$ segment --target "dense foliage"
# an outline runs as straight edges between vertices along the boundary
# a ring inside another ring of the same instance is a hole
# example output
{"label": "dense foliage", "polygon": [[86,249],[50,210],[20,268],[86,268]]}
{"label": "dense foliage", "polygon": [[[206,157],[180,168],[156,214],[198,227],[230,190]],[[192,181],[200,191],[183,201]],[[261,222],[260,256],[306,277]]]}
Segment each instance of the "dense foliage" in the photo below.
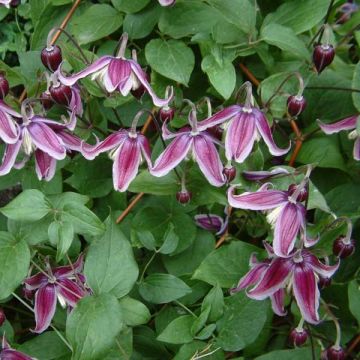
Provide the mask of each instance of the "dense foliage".
{"label": "dense foliage", "polygon": [[115,359],[260,359],[355,359],[360,349],[360,274],[359,269],[360,161],[360,12],[355,1],[333,0],[75,0],[0,0],[0,131],[2,160],[0,166],[0,329],[2,340],[0,359],[78,360]]}

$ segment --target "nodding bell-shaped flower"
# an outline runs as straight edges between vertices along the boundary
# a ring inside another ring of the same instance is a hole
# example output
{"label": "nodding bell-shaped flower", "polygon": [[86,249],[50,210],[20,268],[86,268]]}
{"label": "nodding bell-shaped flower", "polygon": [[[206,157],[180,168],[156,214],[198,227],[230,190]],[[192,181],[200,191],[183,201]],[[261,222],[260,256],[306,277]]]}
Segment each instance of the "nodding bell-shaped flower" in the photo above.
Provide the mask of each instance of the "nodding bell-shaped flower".
{"label": "nodding bell-shaped flower", "polygon": [[319,276],[330,278],[338,269],[339,263],[332,266],[323,264],[317,257],[307,250],[299,249],[294,248],[287,258],[282,258],[275,255],[271,246],[267,244],[265,247],[268,253],[268,258],[262,262],[257,261],[255,255],[251,255],[250,264],[251,270],[244,276],[240,280],[237,286],[230,290],[232,294],[251,287],[247,294],[250,298],[258,300],[263,300],[268,297],[271,297],[274,312],[278,315],[282,316],[286,314],[284,307],[285,290],[292,291],[303,318],[308,322],[312,324],[317,324],[319,320],[318,312],[320,293],[318,288]]}
{"label": "nodding bell-shaped flower", "polygon": [[252,85],[247,81],[244,85],[246,89],[246,96],[245,105],[232,105],[220,111],[211,117],[198,123],[198,129],[201,130],[221,124],[228,121],[229,123],[226,130],[225,141],[225,155],[228,160],[234,160],[239,163],[244,162],[251,152],[253,148],[255,141],[257,141],[262,137],[266,144],[271,154],[275,156],[280,156],[285,154],[290,150],[290,145],[285,149],[281,149],[275,144],[270,127],[264,113],[252,105],[253,101],[252,94]]}
{"label": "nodding bell-shaped flower", "polygon": [[123,33],[121,42],[117,56],[104,56],[100,58],[83,70],[67,77],[61,71],[61,65],[59,72],[59,79],[61,83],[67,86],[72,86],[79,80],[88,76],[91,75],[93,80],[99,80],[107,91],[111,93],[117,90],[124,96],[128,95],[131,90],[135,90],[142,85],[152,98],[154,105],[161,107],[168,105],[173,97],[173,89],[170,90],[167,99],[160,99],[155,93],[148,82],[146,73],[145,73],[137,62],[136,58],[136,54],[133,50],[133,59],[125,59],[125,53],[128,37],[127,33]]}
{"label": "nodding bell-shaped flower", "polygon": [[175,4],[176,0],[158,0],[160,5],[164,7],[170,6],[174,4]]}
{"label": "nodding bell-shaped flower", "polygon": [[268,222],[274,227],[274,236],[273,245],[276,256],[288,256],[294,248],[296,239],[299,232],[302,234],[302,239],[306,247],[312,246],[319,239],[309,239],[306,235],[306,209],[302,202],[306,200],[307,196],[305,189],[308,179],[306,176],[300,185],[291,184],[287,191],[273,190],[270,183],[266,183],[259,188],[256,192],[248,192],[238,195],[234,194],[235,186],[230,187],[228,193],[228,200],[230,205],[235,208],[255,210],[269,211],[267,217]]}
{"label": "nodding bell-shaped flower", "polygon": [[355,115],[331,124],[325,124],[318,120],[318,123],[322,131],[326,134],[332,134],[337,133],[344,130],[353,130],[348,134],[349,139],[354,139],[355,141],[353,152],[353,156],[355,160],[360,161],[360,135],[357,130],[357,122],[360,115]]}
{"label": "nodding bell-shaped flower", "polygon": [[229,216],[228,213],[228,207],[226,207],[224,213],[225,211],[225,221],[221,216],[214,214],[198,214],[194,216],[195,221],[196,225],[203,229],[217,233],[215,234],[217,235],[221,235],[226,229],[228,225]]}
{"label": "nodding bell-shaped flower", "polygon": [[64,307],[67,306],[74,308],[79,300],[88,294],[84,284],[84,277],[82,273],[83,267],[83,257],[81,254],[78,259],[74,264],[53,268],[53,270],[47,262],[47,274],[40,272],[24,280],[26,290],[31,291],[35,291],[35,303],[34,307],[36,326],[33,332],[37,333],[41,333],[48,328],[55,313],[57,301]]}
{"label": "nodding bell-shaped flower", "polygon": [[106,152],[111,150],[110,157],[114,161],[112,171],[114,188],[118,191],[123,192],[127,190],[130,184],[136,176],[140,165],[143,159],[145,159],[149,168],[151,167],[151,155],[149,142],[146,137],[136,130],[137,123],[144,111],[140,111],[134,118],[132,126],[129,130],[122,129],[108,136],[105,140],[101,141],[94,145],[90,145],[85,143],[82,144],[82,153],[85,158],[89,160],[92,160],[101,153]]}
{"label": "nodding bell-shaped flower", "polygon": [[176,133],[171,133],[167,128],[166,122],[162,125],[163,139],[174,139],[158,157],[150,171],[153,176],[160,177],[164,176],[177,166],[182,161],[188,156],[192,156],[199,166],[203,174],[212,185],[219,187],[225,184],[225,178],[223,174],[223,165],[221,161],[215,145],[218,141],[211,134],[204,130],[199,130],[195,107],[192,103],[192,107],[188,118],[190,126],[183,128]]}
{"label": "nodding bell-shaped flower", "polygon": [[3,335],[2,342],[2,349],[0,352],[0,359],[3,360],[36,360],[38,359],[29,356],[21,352],[11,348],[5,337],[5,335]]}

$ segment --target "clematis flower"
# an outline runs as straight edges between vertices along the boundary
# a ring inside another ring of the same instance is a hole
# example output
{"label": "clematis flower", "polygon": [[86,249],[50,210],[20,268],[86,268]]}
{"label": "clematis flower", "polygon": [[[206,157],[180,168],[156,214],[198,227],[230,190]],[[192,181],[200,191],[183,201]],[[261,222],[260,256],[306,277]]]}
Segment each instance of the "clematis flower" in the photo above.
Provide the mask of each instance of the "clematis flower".
{"label": "clematis flower", "polygon": [[286,175],[290,174],[289,171],[284,168],[278,167],[269,171],[243,171],[243,176],[246,180],[253,181],[259,181],[266,180],[273,177],[280,175]]}
{"label": "clematis flower", "polygon": [[281,316],[287,314],[284,310],[284,302],[285,290],[292,291],[301,313],[304,319],[311,324],[317,324],[319,320],[318,310],[320,294],[318,284],[320,276],[330,278],[338,269],[339,263],[332,266],[323,264],[317,257],[307,250],[298,249],[294,249],[287,258],[282,258],[275,255],[271,246],[267,244],[268,258],[262,262],[258,262],[253,254],[250,262],[251,270],[241,278],[236,288],[230,289],[231,293],[235,293],[248,288],[253,287],[246,293],[251,299],[262,300],[270,296],[273,305],[273,309],[275,313]]}
{"label": "clematis flower", "polygon": [[225,184],[225,179],[223,173],[223,165],[221,161],[215,145],[218,141],[208,132],[199,129],[196,114],[196,110],[194,107],[189,114],[189,119],[190,127],[182,128],[178,133],[171,133],[167,128],[166,123],[163,124],[163,139],[174,139],[160,155],[155,162],[154,166],[151,168],[150,173],[154,176],[161,177],[167,174],[189,155],[193,157],[198,164],[202,172],[210,184],[219,187]]}
{"label": "clematis flower", "polygon": [[174,3],[175,5],[176,0],[158,0],[161,6],[165,6],[164,7],[173,5]]}
{"label": "clematis flower", "polygon": [[230,205],[235,208],[254,210],[271,210],[267,216],[268,222],[275,227],[274,232],[274,238],[273,243],[276,256],[288,256],[294,247],[297,236],[300,231],[305,246],[311,246],[318,240],[308,239],[306,235],[306,210],[302,202],[306,200],[307,194],[304,181],[299,185],[292,184],[287,191],[274,190],[270,188],[271,184],[267,183],[262,186],[255,192],[248,192],[238,195],[234,195],[235,186],[230,187],[228,193],[228,200]]}
{"label": "clematis flower", "polygon": [[221,217],[215,214],[198,214],[194,216],[195,221],[196,225],[203,229],[214,232],[217,234],[215,235],[220,235],[224,232],[228,225],[228,219],[229,217],[227,207],[225,209],[225,220]]}
{"label": "clematis flower", "polygon": [[[142,85],[152,98],[154,105],[161,107],[168,105],[173,97],[173,91],[172,87],[168,99],[160,99],[155,93],[148,82],[146,73],[142,69],[135,59],[125,59],[125,51],[128,38],[128,34],[124,33],[121,42],[118,53],[116,57],[110,56],[104,56],[100,58],[83,70],[77,73],[67,77],[61,72],[61,67],[60,65],[58,77],[61,83],[67,86],[72,86],[79,80],[88,76],[91,75],[93,80],[99,80],[107,91],[111,93],[118,89],[123,96],[127,96],[131,90],[136,90]],[[133,57],[136,57],[135,52],[133,52]]]}
{"label": "clematis flower", "polygon": [[131,129],[129,130],[122,129],[110,135],[104,140],[95,145],[91,145],[84,143],[82,145],[82,153],[85,158],[89,160],[92,160],[101,153],[112,150],[109,155],[114,162],[112,171],[113,175],[113,182],[115,190],[122,192],[126,191],[132,181],[136,176],[138,172],[138,169],[143,159],[145,159],[150,169],[151,165],[151,159],[150,146],[147,138],[139,132],[136,131],[136,126],[139,119],[143,113],[141,110],[134,118]]}
{"label": "clematis flower", "polygon": [[349,117],[332,124],[325,124],[318,120],[318,123],[322,131],[326,134],[332,134],[337,133],[344,130],[353,130],[348,134],[349,139],[355,139],[354,149],[353,152],[353,156],[355,160],[360,160],[360,135],[357,131],[356,126],[357,128],[357,120],[360,115],[356,115]]}
{"label": "clematis flower", "polygon": [[5,337],[6,336],[3,336],[2,341],[2,349],[0,352],[0,359],[3,360],[38,360],[23,353],[11,348]]}
{"label": "clematis flower", "polygon": [[257,141],[262,137],[266,144],[271,154],[275,156],[280,156],[286,154],[290,148],[290,143],[287,149],[281,149],[275,144],[270,127],[263,112],[252,105],[252,89],[250,83],[245,83],[247,94],[247,98],[244,106],[240,105],[233,105],[226,108],[198,124],[198,129],[201,130],[221,124],[225,122],[229,122],[226,132],[225,141],[225,153],[226,157],[229,161],[233,159],[239,163],[244,162],[251,152],[253,148],[255,141]]}
{"label": "clematis flower", "polygon": [[[7,144],[5,150],[2,162],[0,166],[0,175],[4,175],[10,172],[13,167],[18,168],[22,168],[34,152],[36,171],[39,179],[51,180],[55,173],[57,160],[63,160],[66,156],[66,152],[72,150],[77,151],[81,150],[81,140],[67,131],[73,130],[76,123],[76,116],[72,114],[69,122],[60,123],[46,118],[35,115],[30,107],[28,107],[28,102],[25,101],[22,106],[22,114],[12,112],[12,115],[22,120],[22,124],[18,125],[18,134],[17,141],[12,144]],[[25,154],[21,162],[15,163],[20,150]]]}
{"label": "clematis flower", "polygon": [[35,304],[34,308],[36,325],[34,332],[41,333],[48,328],[55,313],[57,300],[63,307],[68,306],[74,308],[80,299],[87,295],[83,282],[84,278],[81,273],[83,268],[83,257],[81,254],[77,261],[72,265],[57,267],[52,269],[47,263],[47,275],[41,272],[35,275],[30,277],[25,280],[25,289],[29,291],[35,291]]}

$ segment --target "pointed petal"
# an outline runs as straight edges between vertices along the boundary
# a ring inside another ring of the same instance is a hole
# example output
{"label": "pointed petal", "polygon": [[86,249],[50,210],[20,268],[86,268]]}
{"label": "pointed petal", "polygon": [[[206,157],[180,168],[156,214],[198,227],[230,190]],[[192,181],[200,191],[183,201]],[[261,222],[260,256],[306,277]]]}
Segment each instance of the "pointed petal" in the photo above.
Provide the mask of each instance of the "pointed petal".
{"label": "pointed petal", "polygon": [[273,311],[276,315],[281,316],[285,316],[287,313],[284,308],[285,291],[284,289],[280,289],[277,291],[270,297]]}
{"label": "pointed petal", "polygon": [[71,90],[72,90],[72,94],[71,99],[69,106],[72,112],[81,117],[82,117],[83,113],[83,107],[80,94],[80,90],[77,85],[74,85]]}
{"label": "pointed petal", "polygon": [[210,137],[203,135],[198,135],[194,137],[194,150],[195,158],[202,172],[211,185],[219,187],[225,184],[225,179],[223,173],[223,166],[216,148]]}
{"label": "pointed petal", "polygon": [[26,127],[29,133],[33,142],[36,146],[38,148],[57,160],[63,160],[66,156],[66,150],[60,139],[52,129],[47,125],[43,123],[39,122],[32,122]]}
{"label": "pointed petal", "polygon": [[131,68],[129,60],[119,59],[115,58],[109,63],[108,70],[105,77],[109,79],[105,79],[106,90],[109,92],[113,92],[117,88],[122,86],[129,80],[131,73]]}
{"label": "pointed petal", "polygon": [[50,284],[40,288],[35,295],[35,304],[34,309],[35,315],[36,327],[32,332],[41,333],[48,328],[55,313],[56,307],[56,294],[55,285]]}
{"label": "pointed petal", "polygon": [[237,105],[232,105],[218,112],[212,116],[202,121],[198,122],[197,127],[199,131],[201,131],[206,130],[206,129],[223,123],[227,121],[232,119],[232,118],[240,113],[241,109],[241,107]]}
{"label": "pointed petal", "polygon": [[56,168],[56,160],[47,154],[42,151],[38,149],[35,152],[35,167],[38,178],[40,180],[50,181],[52,179],[55,174]]}
{"label": "pointed petal", "polygon": [[116,153],[113,165],[113,181],[115,190],[122,192],[126,191],[128,187],[132,180],[136,177],[141,160],[141,149],[138,140],[128,137],[123,143],[116,152]]}
{"label": "pointed petal", "polygon": [[71,280],[69,279],[63,278],[57,281],[56,287],[58,296],[60,296],[64,299],[66,303],[72,307],[75,307],[77,302],[86,295],[86,294],[83,288],[81,288],[78,284]]}
{"label": "pointed petal", "polygon": [[274,236],[273,245],[274,251],[277,256],[286,257],[293,250],[296,238],[299,232],[301,223],[298,215],[297,206],[291,203],[289,203],[284,206],[279,215],[276,221],[274,232]]}
{"label": "pointed petal", "polygon": [[1,352],[1,360],[37,360],[23,353],[13,349],[6,349]]}
{"label": "pointed petal", "polygon": [[62,64],[60,65],[58,73],[58,76],[61,83],[67,86],[71,86],[73,85],[79,80],[89,75],[99,71],[108,65],[111,61],[114,58],[110,56],[103,56],[94,62],[83,70],[67,77],[63,75],[61,70]]}
{"label": "pointed petal", "polygon": [[13,144],[18,140],[19,136],[19,131],[13,119],[7,113],[0,110],[0,137],[4,142],[9,144]]}
{"label": "pointed petal", "polygon": [[0,166],[0,176],[8,174],[14,165],[19,151],[21,146],[21,141],[18,141],[18,142],[14,144],[10,144],[6,145],[5,151],[2,159],[2,163]]}
{"label": "pointed petal", "polygon": [[294,270],[293,283],[293,292],[301,313],[304,319],[308,322],[312,324],[316,324],[319,322],[319,318],[318,311],[320,294],[318,288],[316,279],[312,269],[303,262],[296,265]]}
{"label": "pointed petal", "polygon": [[147,163],[149,169],[151,169],[152,165],[151,160],[151,154],[150,145],[148,139],[143,135],[138,133],[137,138],[141,148],[141,151],[142,155]]}
{"label": "pointed petal", "polygon": [[155,162],[154,167],[149,171],[152,175],[157,177],[161,177],[165,175],[179,164],[187,155],[193,143],[193,138],[187,134],[185,134],[175,138],[166,148],[160,155]]}
{"label": "pointed petal", "polygon": [[318,258],[314,255],[308,251],[304,250],[303,249],[302,254],[302,255],[305,261],[311,266],[314,271],[323,277],[328,278],[332,277],[337,270],[338,270],[340,264],[339,260],[336,265],[327,265],[320,262]]}
{"label": "pointed petal", "polygon": [[228,199],[229,203],[232,207],[244,209],[255,210],[267,210],[275,208],[287,202],[287,195],[285,192],[277,190],[259,190],[255,192],[246,192],[240,195],[234,195],[235,186],[231,186],[228,191]]}
{"label": "pointed petal", "polygon": [[[70,119],[67,121],[62,122],[56,121],[36,115],[31,118],[31,122],[34,123],[42,123],[47,125],[54,131],[66,129],[72,130],[71,131],[75,129],[76,123],[76,117],[75,113],[67,113],[70,115]],[[62,120],[66,117],[62,116]]]}
{"label": "pointed petal", "polygon": [[84,263],[84,257],[81,253],[76,261],[76,262],[71,265],[67,265],[59,267],[56,268],[52,270],[53,274],[57,279],[64,278],[80,273],[83,269]]}
{"label": "pointed petal", "polygon": [[242,174],[246,180],[253,181],[257,181],[266,180],[274,176],[281,174],[289,174],[288,170],[280,167],[269,171],[243,171]]}
{"label": "pointed petal", "polygon": [[359,161],[360,159],[360,137],[357,137],[354,144],[353,156],[355,160]]}
{"label": "pointed petal", "polygon": [[173,5],[174,4],[176,0],[158,0],[161,6],[165,6],[164,7]]}
{"label": "pointed petal", "polygon": [[2,100],[0,100],[0,111],[7,113],[7,114],[20,119],[22,118],[22,115],[14,110],[9,106]]}
{"label": "pointed petal", "polygon": [[253,109],[254,114],[255,113],[257,121],[256,124],[258,130],[266,144],[268,148],[270,153],[275,156],[280,156],[285,154],[290,150],[291,146],[291,143],[286,149],[282,149],[277,146],[274,141],[269,125],[265,116],[262,112],[256,109]]}
{"label": "pointed petal", "polygon": [[155,106],[162,107],[167,106],[174,96],[172,87],[169,95],[167,99],[162,99],[157,96],[154,91],[151,87],[147,79],[147,77],[145,73],[137,62],[133,60],[129,60],[127,61],[131,64],[131,68],[134,73],[138,79],[145,88],[151,97]]}
{"label": "pointed petal", "polygon": [[62,130],[58,131],[57,130],[57,134],[61,139],[67,150],[71,150],[81,152],[82,148],[81,146],[82,142],[82,139],[66,131]]}
{"label": "pointed petal", "polygon": [[43,286],[48,283],[48,278],[42,273],[38,273],[28,278],[24,281],[26,289],[29,290],[35,290]]}
{"label": "pointed petal", "polygon": [[219,216],[214,214],[198,214],[194,216],[194,217],[196,225],[203,229],[210,231],[218,231],[222,228],[224,223],[223,219]]}
{"label": "pointed petal", "polygon": [[191,132],[191,128],[188,126],[186,126],[182,128],[175,133],[172,133],[172,132],[168,130],[166,121],[165,120],[162,126],[162,135],[165,140],[171,139],[179,136],[187,132],[189,133]]}
{"label": "pointed petal", "polygon": [[266,270],[264,274],[256,286],[248,292],[248,296],[254,299],[262,300],[269,296],[273,295],[278,290],[285,287],[285,285],[288,280],[291,273],[293,267],[290,259],[276,258],[272,260],[270,266]]}
{"label": "pointed petal", "polygon": [[269,258],[271,258],[275,256],[275,254],[273,248],[270,244],[265,241],[263,241],[263,245],[266,251]]}
{"label": "pointed petal", "polygon": [[326,134],[332,134],[337,133],[344,130],[351,130],[356,128],[356,126],[358,115],[356,115],[341,120],[337,122],[330,124],[326,124],[322,122],[319,119],[317,122],[322,131]]}
{"label": "pointed petal", "polygon": [[89,160],[92,160],[101,153],[108,151],[116,147],[121,145],[128,135],[127,131],[121,130],[108,136],[105,140],[101,141],[94,145],[86,144],[88,143],[83,142],[81,146],[81,151],[84,157]]}

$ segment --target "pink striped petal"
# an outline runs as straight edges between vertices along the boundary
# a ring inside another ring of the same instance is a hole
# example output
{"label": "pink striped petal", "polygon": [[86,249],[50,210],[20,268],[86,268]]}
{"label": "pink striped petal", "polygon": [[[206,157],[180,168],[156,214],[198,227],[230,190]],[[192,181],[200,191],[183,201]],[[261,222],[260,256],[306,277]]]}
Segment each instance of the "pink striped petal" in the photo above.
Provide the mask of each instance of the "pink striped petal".
{"label": "pink striped petal", "polygon": [[224,223],[223,219],[219,216],[214,214],[198,214],[194,216],[194,218],[197,226],[198,226],[203,229],[210,231],[214,231],[217,232],[223,227]]}
{"label": "pink striped petal", "polygon": [[[173,138],[179,136],[179,132],[175,133],[173,133],[168,130],[167,123],[168,122],[164,121],[162,127],[162,133],[163,139],[168,140]],[[190,132],[190,127],[189,130]],[[181,130],[180,131],[181,133]]]}
{"label": "pink striped petal", "polygon": [[67,265],[59,267],[58,267],[52,270],[54,276],[58,279],[69,277],[79,273],[83,270],[84,262],[84,255],[80,254],[76,262],[71,265]]}
{"label": "pink striped petal", "polygon": [[357,137],[354,144],[353,156],[355,160],[359,161],[360,159],[360,137]]}
{"label": "pink striped petal", "polygon": [[37,360],[23,353],[13,349],[6,349],[2,351],[1,352],[1,360]]}
{"label": "pink striped petal", "polygon": [[151,87],[147,79],[147,77],[146,73],[145,73],[137,62],[133,60],[128,60],[131,66],[131,68],[133,72],[137,78],[147,91],[151,97],[154,105],[159,107],[163,107],[168,105],[172,99],[174,95],[173,89],[172,87],[167,99],[162,99],[157,96],[154,91]]}
{"label": "pink striped petal", "polygon": [[63,160],[66,156],[66,150],[60,139],[56,134],[49,126],[44,123],[38,122],[32,122],[26,127],[29,133],[33,142],[36,146],[38,148],[57,160]]}
{"label": "pink striped petal", "polygon": [[83,140],[73,134],[63,130],[59,130],[61,131],[57,131],[57,134],[61,139],[67,150],[71,150],[81,152],[82,148],[81,145]]}
{"label": "pink striped petal", "polygon": [[86,295],[86,294],[83,288],[73,281],[69,279],[64,278],[57,281],[56,288],[58,296],[60,296],[64,299],[66,303],[72,307],[75,307],[77,302]]}
{"label": "pink striped petal", "polygon": [[80,90],[78,86],[76,85],[74,85],[71,90],[72,92],[71,100],[69,106],[72,112],[81,117],[82,117],[83,113],[83,107],[80,94]]}
{"label": "pink striped petal", "polygon": [[198,135],[194,137],[194,151],[195,159],[199,165],[200,169],[211,185],[218,187],[224,185],[225,179],[223,173],[223,166],[216,148],[210,137],[203,135]]}
{"label": "pink striped petal", "polygon": [[151,169],[152,165],[151,160],[151,154],[150,145],[148,139],[143,135],[138,133],[137,138],[140,145],[142,155],[147,163],[149,169]]}
{"label": "pink striped petal", "polygon": [[38,273],[28,278],[24,281],[26,289],[29,290],[35,290],[47,284],[48,283],[48,279],[47,276],[42,273]]}
{"label": "pink striped petal", "polygon": [[18,128],[15,124],[14,120],[7,113],[0,110],[0,137],[4,142],[9,144],[13,144],[18,140],[19,136],[19,132]]}
{"label": "pink striped petal", "polygon": [[288,170],[279,167],[270,171],[243,171],[242,174],[244,178],[250,181],[259,181],[266,180],[277,175],[284,174],[289,174]]}
{"label": "pink striped petal", "polygon": [[294,270],[293,283],[293,287],[294,295],[304,320],[312,324],[317,324],[319,321],[318,309],[319,305],[319,301],[320,295],[315,276],[312,269],[303,262],[296,265]]}
{"label": "pink striped petal", "polygon": [[277,190],[259,190],[255,192],[246,192],[240,195],[235,195],[234,192],[235,186],[231,186],[228,191],[228,201],[231,206],[237,208],[253,210],[266,210],[273,209],[286,203],[287,201],[287,195],[285,192]]}
{"label": "pink striped petal", "polygon": [[272,295],[270,297],[273,311],[276,315],[281,316],[285,316],[287,313],[284,308],[285,290],[282,288],[281,288]]}
{"label": "pink striped petal", "polygon": [[36,327],[32,332],[41,333],[48,328],[55,313],[57,300],[56,295],[55,285],[50,284],[40,288],[35,295],[35,305],[34,309],[35,315]]}
{"label": "pink striped petal", "polygon": [[197,127],[199,131],[202,131],[214,126],[218,125],[230,120],[241,112],[241,107],[237,105],[232,105],[218,112],[212,116],[202,121],[198,122],[198,123]]}
{"label": "pink striped petal", "polygon": [[236,162],[241,163],[246,159],[252,150],[256,137],[256,126],[255,119],[252,113],[249,113],[241,111],[238,115],[233,118],[226,132],[225,143],[225,154],[227,159],[230,160],[235,159]]}
{"label": "pink striped petal", "polygon": [[308,251],[304,250],[302,252],[302,256],[307,264],[309,264],[314,271],[323,277],[328,278],[332,277],[337,270],[338,270],[340,264],[339,260],[336,265],[327,265],[320,262],[318,258],[314,255]]}
{"label": "pink striped petal", "polygon": [[285,287],[285,285],[288,280],[293,268],[292,261],[287,259],[279,258],[275,258],[267,269],[256,286],[248,292],[248,297],[258,300],[262,300],[273,294],[280,289]]}
{"label": "pink striped petal", "polygon": [[34,123],[42,123],[47,125],[54,131],[66,129],[72,130],[71,131],[75,129],[76,123],[76,116],[74,112],[70,113],[70,117],[69,121],[64,122],[64,123],[56,121],[36,115],[31,118],[31,122]]}
{"label": "pink striped petal", "polygon": [[113,166],[113,181],[115,190],[122,192],[126,191],[132,180],[136,177],[141,160],[141,148],[139,143],[137,139],[132,138],[128,137],[116,151]]}
{"label": "pink striped petal", "polygon": [[7,114],[20,119],[22,118],[22,115],[14,110],[9,106],[2,100],[0,100],[0,111],[7,113]]}
{"label": "pink striped petal", "polygon": [[77,81],[101,70],[105,67],[115,58],[111,56],[103,56],[81,71],[75,74],[68,76],[69,77],[64,76],[61,70],[62,64],[60,66],[58,73],[58,77],[61,83],[67,86],[71,86],[75,84]]}
{"label": "pink striped petal", "polygon": [[185,134],[177,137],[170,143],[164,151],[157,159],[153,167],[150,172],[153,176],[160,177],[164,176],[170,171],[178,165],[187,155],[193,143],[193,137],[192,137],[185,133]]}
{"label": "pink striped petal", "polygon": [[50,181],[53,177],[55,175],[56,169],[56,160],[46,153],[38,149],[35,152],[35,167],[38,178],[40,180]]}
{"label": "pink striped petal", "polygon": [[17,156],[21,146],[21,141],[18,141],[18,142],[14,144],[10,144],[6,145],[5,151],[2,159],[2,163],[0,166],[0,176],[8,174],[11,170],[15,163],[16,159]]}
{"label": "pink striped petal", "polygon": [[332,134],[337,133],[344,130],[351,130],[356,128],[356,126],[358,115],[355,115],[341,120],[337,122],[330,124],[326,124],[322,122],[319,120],[317,121],[319,126],[324,133],[327,134]]}
{"label": "pink striped petal", "polygon": [[[129,81],[131,74],[131,68],[130,64],[128,60],[120,59],[115,58],[109,63],[108,70],[105,76],[109,80],[103,79],[105,80],[106,90],[109,92],[113,92],[116,88],[121,88]],[[129,93],[130,89],[128,89],[126,93],[121,94],[125,96]]]}
{"label": "pink striped petal", "polygon": [[270,153],[275,156],[280,156],[285,154],[290,150],[291,146],[291,143],[286,149],[282,149],[277,146],[274,141],[269,125],[265,116],[262,112],[256,109],[253,109],[254,114],[256,117],[256,125],[259,132],[261,136],[266,144],[268,148]]}

